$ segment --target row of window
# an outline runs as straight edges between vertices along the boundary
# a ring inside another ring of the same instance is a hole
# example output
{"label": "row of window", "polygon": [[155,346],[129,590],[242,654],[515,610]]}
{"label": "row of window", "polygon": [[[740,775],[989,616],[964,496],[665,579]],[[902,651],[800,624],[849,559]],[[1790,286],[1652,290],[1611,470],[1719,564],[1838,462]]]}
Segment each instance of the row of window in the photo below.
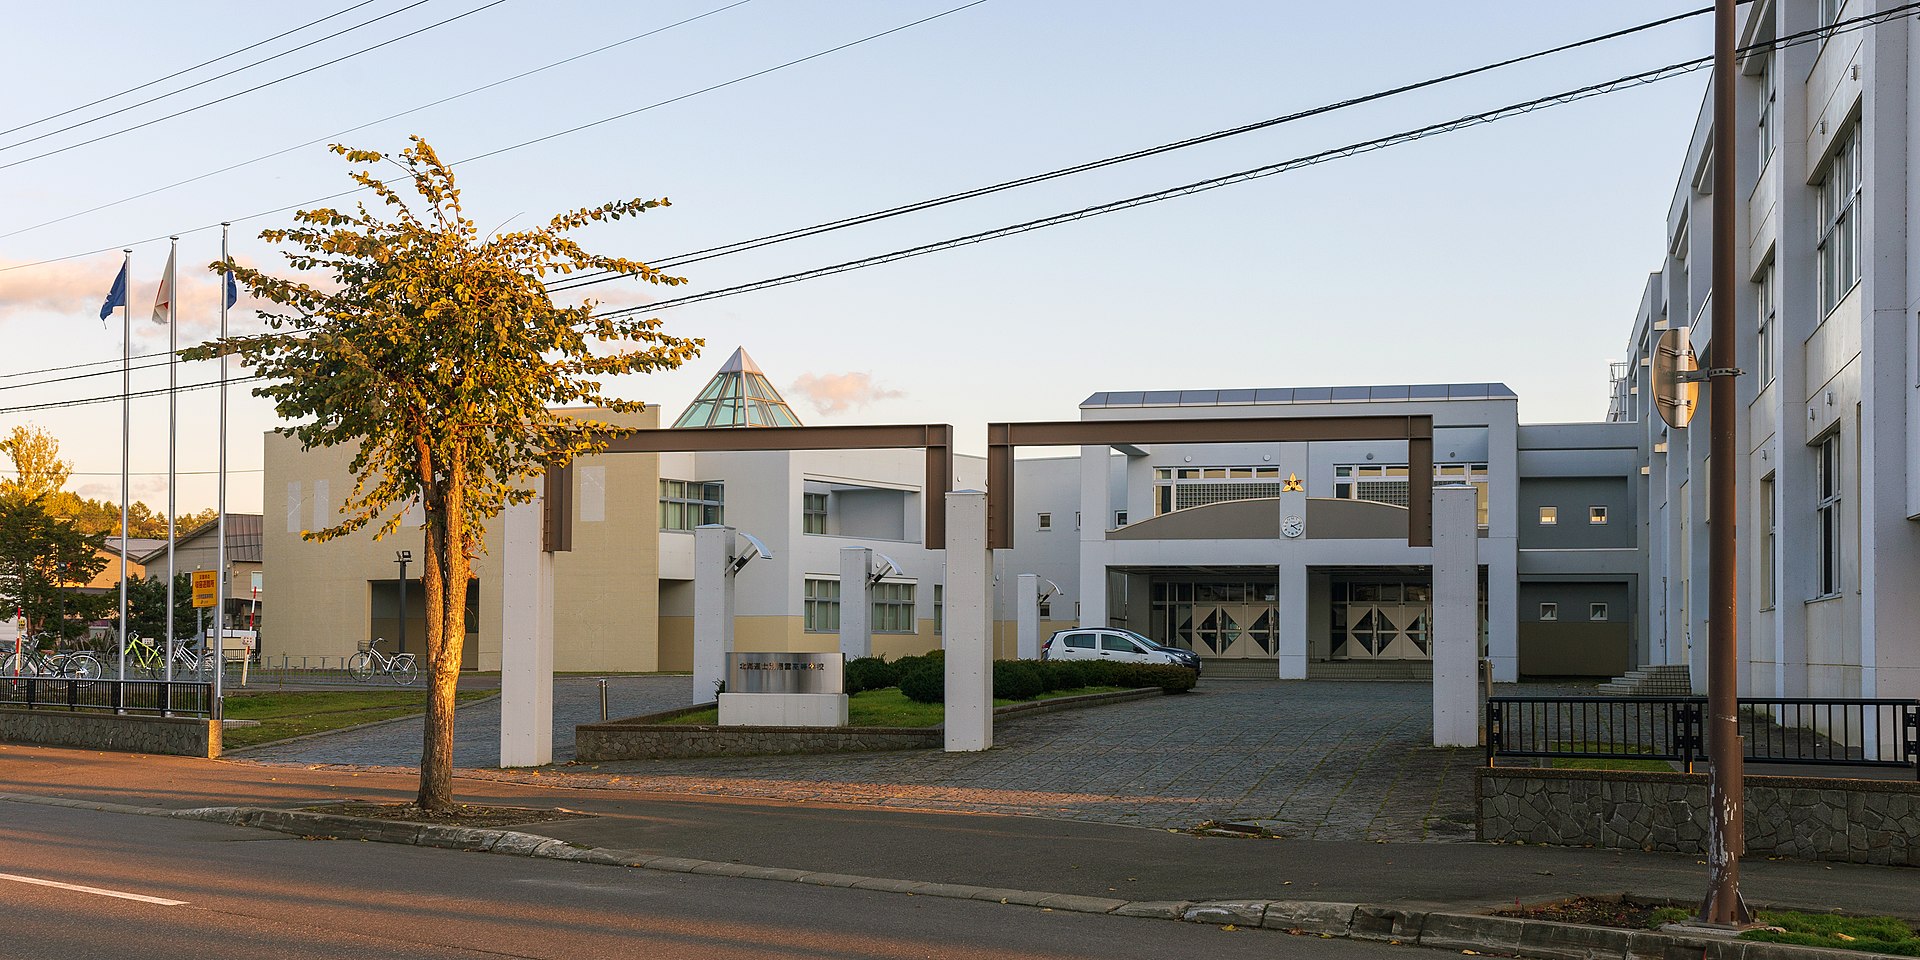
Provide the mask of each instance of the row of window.
{"label": "row of window", "polygon": [[[915,617],[916,584],[912,582],[883,581],[872,585],[870,592],[870,630],[877,634],[912,634],[917,632]],[[803,630],[812,633],[837,633],[840,627],[841,584],[838,579],[807,577],[803,586]],[[936,583],[933,587],[934,633],[944,632],[944,586]]]}
{"label": "row of window", "polygon": [[[1214,466],[1202,467],[1156,468],[1155,491],[1156,516],[1215,503],[1277,497],[1299,479],[1273,466]],[[1408,506],[1409,495],[1407,464],[1340,464],[1335,466],[1334,497]],[[1434,480],[1439,483],[1474,485],[1478,494],[1478,525],[1488,526],[1488,465],[1484,463],[1442,463],[1434,466]]]}
{"label": "row of window", "polygon": [[[1538,524],[1545,526],[1558,524],[1558,508],[1554,505],[1545,505],[1538,508]],[[1589,525],[1606,525],[1609,521],[1609,507],[1602,505],[1594,505],[1589,507]]]}
{"label": "row of window", "polygon": [[659,483],[660,492],[659,501],[660,529],[689,531],[699,526],[724,523],[724,485],[720,482],[687,481],[662,479]]}
{"label": "row of window", "polygon": [[[1553,622],[1559,620],[1559,604],[1555,602],[1541,602],[1539,606],[1538,620],[1542,622]],[[1591,602],[1589,606],[1589,621],[1609,621],[1609,605],[1604,602]]]}
{"label": "row of window", "polygon": [[[1818,188],[1817,214],[1820,233],[1816,245],[1816,296],[1819,316],[1826,317],[1861,279],[1860,247],[1861,237],[1862,153],[1860,147],[1860,128],[1857,122],[1841,133]],[[1756,382],[1763,387],[1774,380],[1778,362],[1777,284],[1775,263],[1768,262],[1755,280],[1756,312]],[[1761,124],[1771,123],[1767,111],[1762,111]]]}

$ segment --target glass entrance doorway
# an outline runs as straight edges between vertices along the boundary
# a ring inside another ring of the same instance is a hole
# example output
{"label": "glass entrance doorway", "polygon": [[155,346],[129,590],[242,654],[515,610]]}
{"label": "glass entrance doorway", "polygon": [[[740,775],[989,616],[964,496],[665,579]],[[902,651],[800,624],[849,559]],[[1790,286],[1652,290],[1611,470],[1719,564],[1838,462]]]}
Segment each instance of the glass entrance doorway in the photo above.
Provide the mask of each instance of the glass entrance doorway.
{"label": "glass entrance doorway", "polygon": [[1331,656],[1335,659],[1361,660],[1408,659],[1431,659],[1431,585],[1426,583],[1336,582],[1332,586]]}
{"label": "glass entrance doorway", "polygon": [[1278,613],[1276,583],[1270,582],[1168,582],[1156,580],[1152,587],[1152,636],[1160,642],[1194,651],[1207,658],[1271,658],[1277,656]]}

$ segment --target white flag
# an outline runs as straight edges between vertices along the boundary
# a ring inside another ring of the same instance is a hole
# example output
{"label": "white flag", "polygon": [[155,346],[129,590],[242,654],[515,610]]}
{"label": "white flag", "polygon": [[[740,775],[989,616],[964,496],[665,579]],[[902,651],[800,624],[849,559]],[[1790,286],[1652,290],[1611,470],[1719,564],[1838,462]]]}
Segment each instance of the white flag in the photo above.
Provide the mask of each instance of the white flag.
{"label": "white flag", "polygon": [[176,250],[170,252],[168,262],[157,293],[152,322],[159,325],[167,325],[169,321],[169,313],[173,296],[173,282]]}

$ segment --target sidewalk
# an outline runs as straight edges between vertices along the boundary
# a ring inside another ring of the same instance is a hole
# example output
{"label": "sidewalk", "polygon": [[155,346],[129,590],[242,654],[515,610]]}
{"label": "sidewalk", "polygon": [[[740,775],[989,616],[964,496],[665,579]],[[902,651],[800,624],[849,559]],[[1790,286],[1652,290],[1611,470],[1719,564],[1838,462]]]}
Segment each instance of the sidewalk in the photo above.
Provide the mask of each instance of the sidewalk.
{"label": "sidewalk", "polygon": [[[967,813],[926,813],[818,802],[797,803],[681,796],[551,785],[552,774],[488,774],[460,778],[455,791],[463,802],[563,807],[594,817],[530,825],[525,831],[586,846],[769,867],[1136,900],[1286,899],[1468,909],[1579,894],[1634,894],[1692,902],[1705,891],[1706,866],[1693,856],[1599,850],[1453,843],[1224,839],[1113,825]],[[125,755],[0,744],[0,792],[176,809],[215,806],[297,807],[332,800],[396,801],[412,798],[416,779],[408,773],[362,772]],[[1920,912],[1920,872],[1905,868],[1755,859],[1744,861],[1743,890],[1753,904],[1916,917]]]}

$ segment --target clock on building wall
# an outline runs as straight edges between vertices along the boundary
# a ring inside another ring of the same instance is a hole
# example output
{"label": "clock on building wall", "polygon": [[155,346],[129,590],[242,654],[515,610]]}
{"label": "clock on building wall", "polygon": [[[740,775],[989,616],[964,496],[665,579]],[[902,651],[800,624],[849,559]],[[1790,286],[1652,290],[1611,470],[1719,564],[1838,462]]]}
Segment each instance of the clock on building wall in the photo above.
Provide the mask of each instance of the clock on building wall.
{"label": "clock on building wall", "polygon": [[1304,532],[1304,520],[1298,516],[1287,516],[1281,524],[1281,531],[1284,536],[1291,539],[1300,538]]}

